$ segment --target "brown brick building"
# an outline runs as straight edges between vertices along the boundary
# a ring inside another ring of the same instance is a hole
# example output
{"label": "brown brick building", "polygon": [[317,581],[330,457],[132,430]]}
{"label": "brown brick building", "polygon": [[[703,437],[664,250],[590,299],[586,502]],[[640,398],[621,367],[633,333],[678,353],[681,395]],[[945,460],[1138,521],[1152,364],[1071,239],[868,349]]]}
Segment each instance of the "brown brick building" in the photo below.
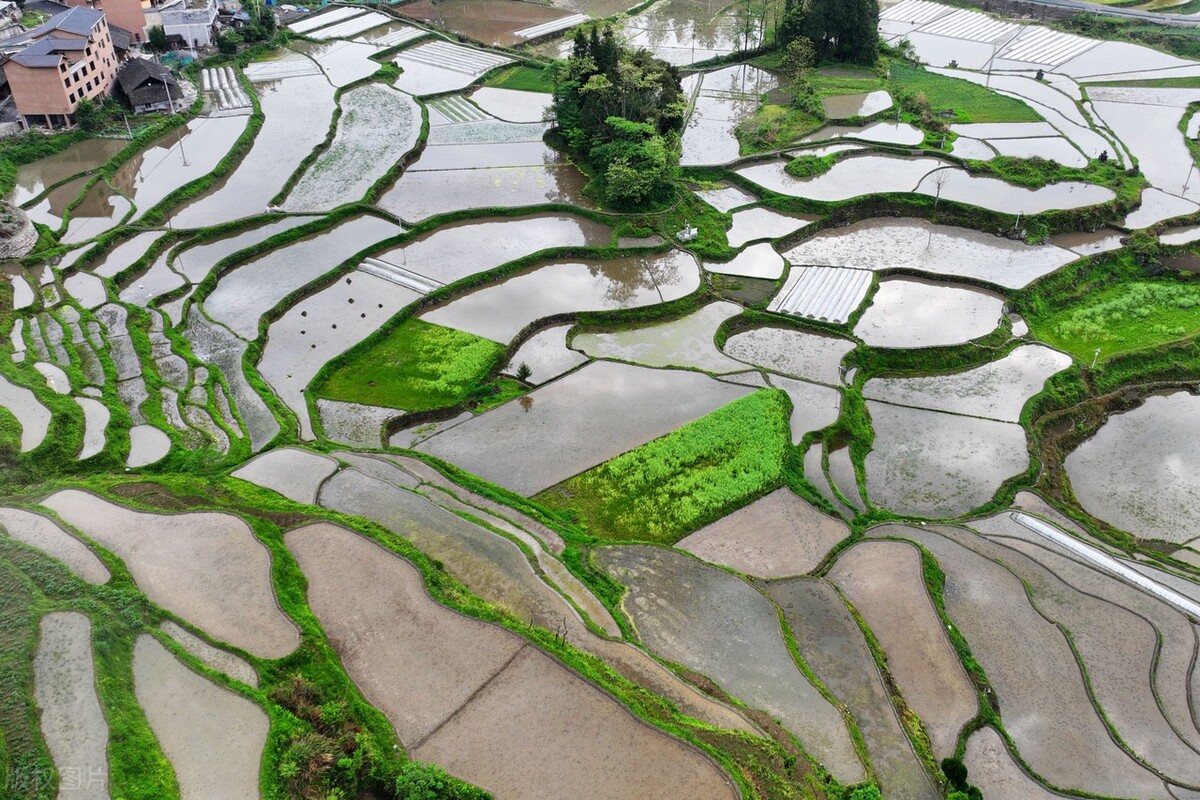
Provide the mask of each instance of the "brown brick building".
{"label": "brown brick building", "polygon": [[63,0],[70,7],[89,7],[104,13],[110,25],[124,29],[132,34],[134,43],[145,41],[145,35],[146,19],[142,0]]}
{"label": "brown brick building", "polygon": [[117,60],[108,24],[103,12],[84,7],[75,7],[57,15],[39,27],[0,43],[0,51],[12,54],[2,66],[23,124],[40,123],[51,127],[69,124],[79,101],[85,97],[97,100],[108,93],[115,79]]}

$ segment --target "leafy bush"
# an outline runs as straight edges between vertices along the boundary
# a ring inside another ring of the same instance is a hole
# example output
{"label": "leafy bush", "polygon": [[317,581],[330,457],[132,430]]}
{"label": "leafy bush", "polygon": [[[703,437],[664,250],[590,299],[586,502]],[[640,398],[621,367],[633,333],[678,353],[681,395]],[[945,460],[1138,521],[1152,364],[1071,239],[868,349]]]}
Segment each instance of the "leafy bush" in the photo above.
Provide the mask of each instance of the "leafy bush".
{"label": "leafy bush", "polygon": [[669,434],[615,458],[542,493],[537,499],[550,507],[577,507],[590,524],[590,532],[604,538],[672,543],[693,530],[766,493],[781,483],[784,455],[790,444],[790,400],[778,390],[763,390],[736,401]]}
{"label": "leafy bush", "polygon": [[800,155],[793,159],[786,165],[785,170],[789,175],[801,178],[812,177],[821,174],[830,170],[836,162],[836,158],[832,156],[824,156]]}
{"label": "leafy bush", "polygon": [[332,399],[418,411],[456,405],[464,401],[476,391],[505,356],[505,348],[498,343],[461,331],[410,318],[384,338],[359,352],[329,375],[325,382],[314,389],[316,395]]}
{"label": "leafy bush", "polygon": [[490,794],[476,787],[464,783],[449,775],[438,765],[416,762],[408,762],[402,768],[396,783],[396,800],[490,800]]}

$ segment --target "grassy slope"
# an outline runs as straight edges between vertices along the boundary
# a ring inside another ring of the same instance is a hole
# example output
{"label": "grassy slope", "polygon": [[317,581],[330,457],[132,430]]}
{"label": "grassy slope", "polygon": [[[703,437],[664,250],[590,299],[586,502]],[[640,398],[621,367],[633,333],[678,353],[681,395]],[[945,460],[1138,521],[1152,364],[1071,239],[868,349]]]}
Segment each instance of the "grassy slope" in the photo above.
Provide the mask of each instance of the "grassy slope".
{"label": "grassy slope", "polygon": [[1019,100],[1002,95],[968,81],[942,76],[898,62],[891,64],[892,84],[902,91],[913,95],[924,94],[935,112],[953,108],[956,118],[950,121],[962,123],[1031,122],[1041,121],[1041,116],[1029,106]]}
{"label": "grassy slope", "polygon": [[485,380],[504,354],[504,347],[498,343],[464,332],[411,318],[399,326],[386,338],[334,372],[314,391],[319,397],[417,411],[456,405],[466,399]]}
{"label": "grassy slope", "polygon": [[790,442],[789,423],[791,403],[781,391],[766,390],[744,397],[667,435],[617,457],[540,494],[537,499],[553,507],[572,507],[582,512],[592,533],[607,539],[651,541],[670,544],[695,529],[718,518],[776,486],[782,479],[783,459]]}
{"label": "grassy slope", "polygon": [[554,87],[553,79],[545,70],[523,65],[510,68],[490,78],[484,82],[485,86],[500,88],[548,93],[553,91]]}
{"label": "grassy slope", "polygon": [[1028,321],[1037,337],[1070,353],[1080,359],[1090,361],[1097,347],[1104,357],[1146,348],[1183,338],[1200,330],[1200,283],[1181,284],[1169,279],[1130,282],[1089,294],[1073,303],[1058,307],[1043,316]]}

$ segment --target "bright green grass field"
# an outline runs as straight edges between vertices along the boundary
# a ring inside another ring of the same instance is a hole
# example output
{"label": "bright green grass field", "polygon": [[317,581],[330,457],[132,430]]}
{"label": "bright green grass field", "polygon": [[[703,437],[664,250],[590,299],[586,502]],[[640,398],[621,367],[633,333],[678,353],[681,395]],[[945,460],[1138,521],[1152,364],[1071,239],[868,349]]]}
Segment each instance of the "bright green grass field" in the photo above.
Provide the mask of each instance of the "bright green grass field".
{"label": "bright green grass field", "polygon": [[1090,363],[1096,348],[1102,349],[1100,359],[1177,340],[1200,332],[1200,284],[1139,281],[1120,285],[1090,295],[1078,302],[1040,317],[1028,320],[1032,331],[1040,339]]}
{"label": "bright green grass field", "polygon": [[914,95],[924,93],[935,113],[942,110],[953,109],[956,116],[953,122],[964,123],[1031,122],[1041,121],[1042,117],[1024,102],[994,92],[986,88],[964,80],[946,77],[912,67],[897,61],[891,64],[892,83]]}
{"label": "bright green grass field", "polygon": [[574,477],[538,495],[537,500],[552,507],[571,508],[581,512],[592,534],[609,540],[635,540],[671,544],[691,532],[754,499],[778,485],[782,479],[784,455],[790,444],[791,401],[779,390],[762,390],[729,404],[670,433]]}
{"label": "bright green grass field", "polygon": [[504,356],[506,350],[501,344],[461,331],[410,318],[382,340],[363,350],[328,376],[325,382],[315,390],[317,395],[325,398],[414,411],[427,410],[459,404],[483,383]]}
{"label": "bright green grass field", "polygon": [[514,66],[485,81],[486,86],[509,89],[549,93],[554,91],[553,79],[547,71],[533,67],[523,66]]}

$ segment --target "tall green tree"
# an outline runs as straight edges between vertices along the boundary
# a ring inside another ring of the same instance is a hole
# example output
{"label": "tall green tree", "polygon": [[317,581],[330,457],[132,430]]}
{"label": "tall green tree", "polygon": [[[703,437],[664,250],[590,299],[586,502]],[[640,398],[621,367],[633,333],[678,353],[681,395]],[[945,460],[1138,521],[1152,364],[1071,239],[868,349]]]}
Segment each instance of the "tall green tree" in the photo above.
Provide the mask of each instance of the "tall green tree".
{"label": "tall green tree", "polygon": [[875,63],[878,53],[878,29],[879,9],[877,0],[811,0],[799,32],[813,41],[822,57],[868,65]]}
{"label": "tall green tree", "polygon": [[664,198],[671,192],[672,167],[677,163],[680,134],[687,108],[677,70],[644,50],[629,51],[619,43],[611,29],[592,29],[589,34],[576,33],[570,58],[559,68],[553,105],[559,131],[571,148],[591,167],[605,200],[616,207],[637,208]]}

